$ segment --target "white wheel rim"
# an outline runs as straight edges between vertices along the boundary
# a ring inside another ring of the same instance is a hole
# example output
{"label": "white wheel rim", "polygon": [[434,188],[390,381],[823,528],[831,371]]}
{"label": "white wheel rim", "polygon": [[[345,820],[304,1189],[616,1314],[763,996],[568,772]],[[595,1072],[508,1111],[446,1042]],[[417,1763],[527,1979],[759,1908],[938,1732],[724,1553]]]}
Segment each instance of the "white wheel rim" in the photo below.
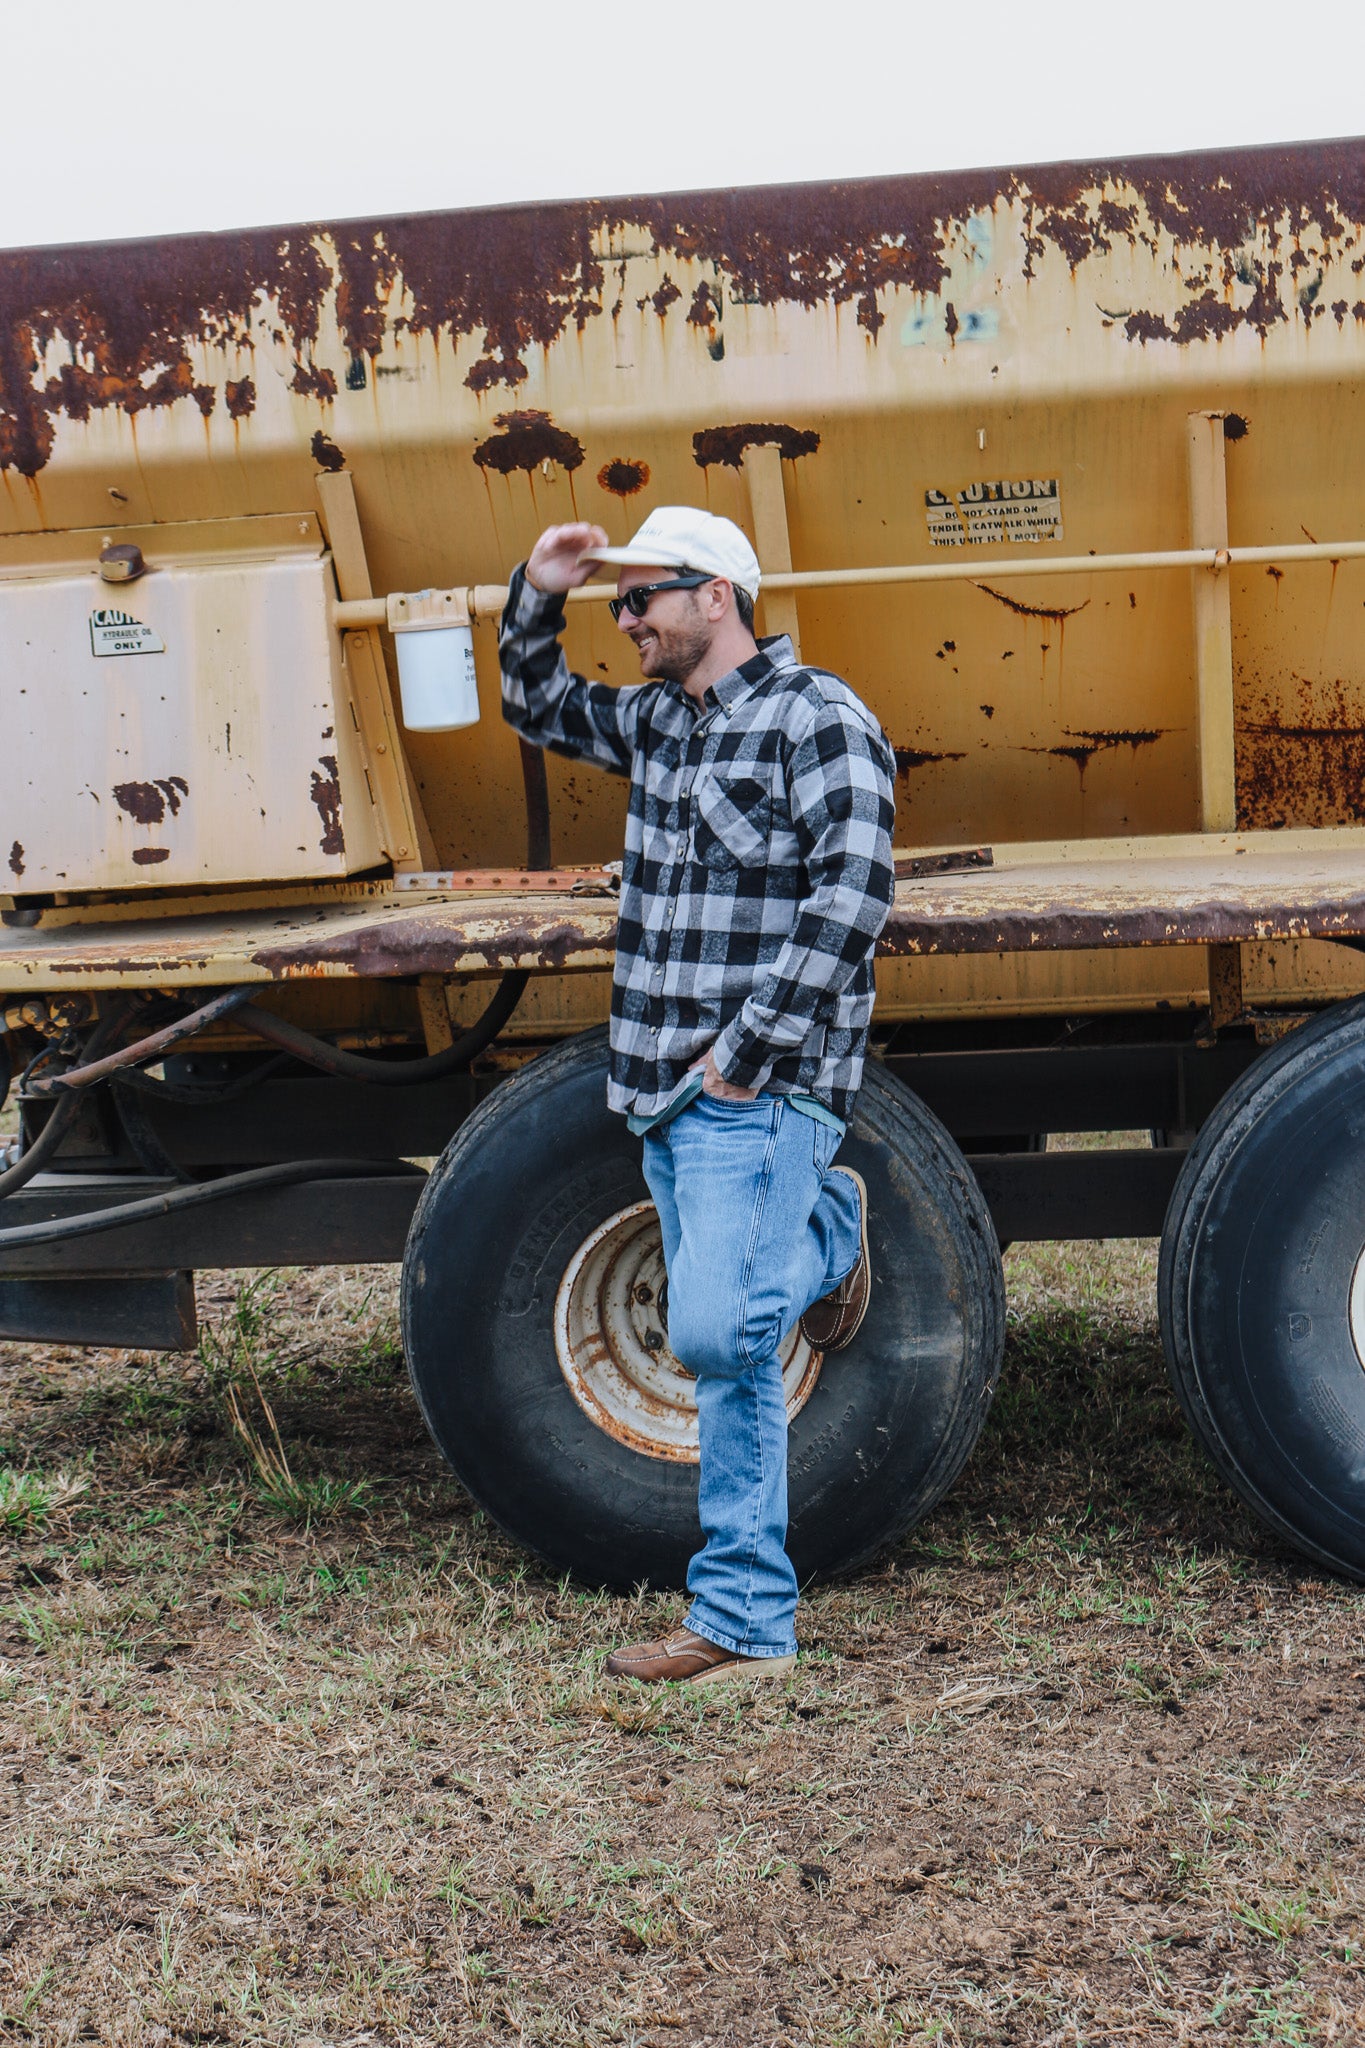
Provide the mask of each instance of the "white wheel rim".
{"label": "white wheel rim", "polygon": [[1361,1250],[1352,1277],[1349,1299],[1349,1316],[1350,1330],[1358,1361],[1365,1370],[1365,1249]]}
{"label": "white wheel rim", "polygon": [[[593,1231],[570,1260],[557,1291],[554,1319],[556,1351],[562,1373],[578,1405],[605,1432],[635,1451],[681,1462],[698,1462],[698,1423],[693,1377],[669,1350],[659,1301],[666,1273],[655,1205],[645,1201],[616,1212]],[[779,1345],[788,1421],[806,1404],[818,1378],[823,1356],[795,1329]]]}

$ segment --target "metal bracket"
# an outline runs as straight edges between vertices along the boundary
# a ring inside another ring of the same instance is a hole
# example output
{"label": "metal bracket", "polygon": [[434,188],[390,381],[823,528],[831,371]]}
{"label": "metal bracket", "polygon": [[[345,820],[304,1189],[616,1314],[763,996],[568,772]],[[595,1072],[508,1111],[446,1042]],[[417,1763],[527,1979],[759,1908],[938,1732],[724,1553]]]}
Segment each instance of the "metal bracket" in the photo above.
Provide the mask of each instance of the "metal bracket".
{"label": "metal bracket", "polygon": [[[764,577],[791,574],[792,562],[780,449],[774,443],[747,446],[742,456],[743,468],[748,486],[756,547]],[[765,590],[762,598],[764,623],[768,634],[789,636],[799,661],[801,654],[797,597],[793,590]]]}
{"label": "metal bracket", "polygon": [[[345,630],[342,646],[351,683],[355,716],[385,851],[398,872],[437,864],[435,849],[406,760],[377,625]],[[316,480],[318,500],[342,601],[370,600],[372,588],[350,471],[321,473]]]}

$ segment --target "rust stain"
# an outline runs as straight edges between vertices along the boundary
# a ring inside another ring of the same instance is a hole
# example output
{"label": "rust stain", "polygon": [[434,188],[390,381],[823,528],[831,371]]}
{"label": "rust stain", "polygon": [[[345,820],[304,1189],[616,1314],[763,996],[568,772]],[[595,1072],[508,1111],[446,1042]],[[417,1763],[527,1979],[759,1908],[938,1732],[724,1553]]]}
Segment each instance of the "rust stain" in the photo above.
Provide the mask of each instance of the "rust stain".
{"label": "rust stain", "polygon": [[300,362],[295,369],[290,388],[295,394],[314,398],[323,403],[330,403],[336,398],[338,387],[336,375],[331,369],[313,364]]}
{"label": "rust stain", "polygon": [[1237,722],[1236,781],[1238,822],[1246,828],[1316,827],[1365,823],[1365,706],[1359,686],[1339,680],[1329,685],[1294,676],[1274,691],[1265,691],[1258,700],[1250,687],[1240,691]]}
{"label": "rust stain", "polygon": [[551,913],[519,909],[515,916],[499,917],[491,932],[487,916],[469,923],[467,910],[456,916],[437,908],[398,915],[354,928],[262,947],[252,954],[253,962],[281,979],[317,973],[340,964],[361,977],[462,970],[467,973],[500,974],[513,965],[555,971],[584,963],[584,954],[597,955],[614,944],[615,910],[605,908],[578,918],[568,917],[558,905]]}
{"label": "rust stain", "polygon": [[558,428],[547,413],[536,410],[503,412],[495,417],[495,425],[504,431],[490,437],[475,448],[473,458],[476,464],[506,476],[517,470],[531,472],[548,460],[570,472],[580,466],[584,458],[583,445],[572,435]]}
{"label": "rust stain", "polygon": [[173,817],[178,815],[182,799],[189,794],[188,783],[179,775],[146,782],[126,782],[114,787],[112,793],[119,808],[139,823],[145,825],[158,825],[164,822],[168,808]]}
{"label": "rust stain", "polygon": [[170,857],[170,849],[165,847],[144,847],[133,849],[132,858],[135,865],[149,865],[160,864]]}
{"label": "rust stain", "polygon": [[649,466],[642,461],[622,458],[614,458],[602,466],[597,475],[598,484],[611,494],[624,498],[636,493],[648,483],[650,476]]}
{"label": "rust stain", "polygon": [[346,467],[346,458],[343,452],[320,428],[313,434],[310,444],[310,451],[315,462],[322,471],[338,473]]}
{"label": "rust stain", "polygon": [[310,797],[318,811],[323,827],[320,849],[326,856],[344,853],[345,846],[342,822],[338,764],[335,757],[323,756],[319,758],[320,774],[316,768],[311,774]]}
{"label": "rust stain", "polygon": [[239,380],[228,380],[225,386],[225,403],[229,415],[235,422],[247,417],[255,410],[257,394],[254,380],[248,376]]}
{"label": "rust stain", "polygon": [[895,747],[893,750],[897,776],[906,777],[910,772],[927,766],[949,761],[960,761],[966,757],[963,751],[934,751]]}
{"label": "rust stain", "polygon": [[1065,728],[1067,744],[1028,748],[1023,751],[1069,760],[1077,766],[1082,780],[1091,761],[1097,753],[1127,746],[1136,754],[1139,749],[1151,745],[1164,735],[1165,729],[1118,729],[1074,732]]}
{"label": "rust stain", "polygon": [[975,582],[974,587],[990,596],[1019,616],[1061,622],[1086,608],[1091,601],[1087,599],[1071,607],[1051,607],[1030,605],[986,585]]}
{"label": "rust stain", "polygon": [[11,847],[8,859],[8,863],[11,873],[17,878],[21,878],[25,871],[24,847],[16,838]]}
{"label": "rust stain", "polygon": [[776,444],[784,459],[791,460],[816,452],[820,444],[819,433],[780,423],[748,422],[699,430],[693,436],[694,461],[703,468],[717,464],[739,468],[745,451],[749,446]]}
{"label": "rust stain", "polygon": [[710,284],[703,280],[694,292],[687,316],[687,323],[711,330],[721,317],[721,303],[714,293]]}
{"label": "rust stain", "polygon": [[658,289],[650,296],[649,300],[640,302],[641,311],[645,303],[651,303],[657,315],[662,319],[667,313],[670,306],[682,297],[681,289],[666,274]]}
{"label": "rust stain", "polygon": [[[475,345],[465,382],[477,393],[526,381],[528,355],[602,315],[618,291],[623,235],[660,260],[708,266],[711,280],[685,297],[671,277],[651,295],[660,317],[709,328],[724,296],[742,305],[852,308],[858,324],[874,341],[884,326],[889,291],[939,296],[970,218],[1015,206],[1021,229],[996,261],[1029,277],[1053,250],[1074,270],[1124,244],[1170,257],[1200,287],[1174,315],[1139,305],[1097,311],[1135,343],[1214,344],[1240,326],[1262,334],[1285,321],[1309,327],[1329,311],[1322,266],[1358,251],[1365,231],[1365,179],[1359,145],[1352,141],[1121,160],[508,207],[0,254],[0,466],[33,478],[50,458],[58,421],[114,407],[130,415],[186,400],[210,410],[209,391],[194,369],[203,348],[240,351],[278,335],[292,355],[294,377],[316,397],[328,376],[357,388],[397,327],[390,309],[403,285],[403,330]],[[346,358],[319,368],[313,353],[332,305]],[[255,391],[250,377],[227,381],[223,396],[234,418],[249,412]],[[1365,320],[1365,297],[1331,302],[1333,320]],[[57,344],[65,360],[44,375],[43,358]],[[1309,277],[1302,245],[1310,237],[1318,272]]]}

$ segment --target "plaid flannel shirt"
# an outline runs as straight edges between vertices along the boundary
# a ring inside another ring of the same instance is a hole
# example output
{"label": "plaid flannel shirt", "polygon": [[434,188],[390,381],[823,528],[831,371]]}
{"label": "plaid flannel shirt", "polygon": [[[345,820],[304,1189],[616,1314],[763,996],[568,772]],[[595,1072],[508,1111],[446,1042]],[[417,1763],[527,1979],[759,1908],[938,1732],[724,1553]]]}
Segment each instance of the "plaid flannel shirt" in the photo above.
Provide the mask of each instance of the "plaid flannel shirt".
{"label": "plaid flannel shirt", "polygon": [[874,998],[874,949],[893,897],[894,757],[877,723],[849,687],[833,674],[797,664],[789,638],[766,639],[755,656],[719,681],[698,706],[676,683],[652,682],[617,688],[571,675],[558,641],[565,621],[562,600],[527,583],[522,566],[513,577],[500,635],[504,716],[529,741],[631,778],[610,1027],[609,1104],[615,1110],[646,1118],[665,1106],[693,1063],[713,1045],[719,1073],[736,1085],[815,1098],[846,1120],[860,1083]]}

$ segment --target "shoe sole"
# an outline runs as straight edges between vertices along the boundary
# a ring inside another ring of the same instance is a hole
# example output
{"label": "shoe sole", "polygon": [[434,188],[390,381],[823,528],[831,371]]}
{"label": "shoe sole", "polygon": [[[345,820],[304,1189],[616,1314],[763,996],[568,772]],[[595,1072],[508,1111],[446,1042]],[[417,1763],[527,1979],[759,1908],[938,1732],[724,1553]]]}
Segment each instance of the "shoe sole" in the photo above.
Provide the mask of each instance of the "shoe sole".
{"label": "shoe sole", "polygon": [[611,1682],[647,1685],[676,1685],[689,1687],[727,1682],[770,1682],[789,1675],[797,1663],[796,1654],[773,1658],[761,1658],[721,1664],[703,1671],[690,1678],[676,1679],[649,1678],[633,1672],[614,1672],[604,1669],[604,1677]]}
{"label": "shoe sole", "polygon": [[858,1190],[860,1201],[860,1260],[867,1268],[868,1282],[857,1318],[850,1329],[836,1342],[819,1347],[825,1356],[837,1355],[851,1344],[861,1327],[870,1304],[871,1284],[870,1253],[868,1235],[868,1202],[866,1184],[862,1176],[851,1167],[834,1167],[831,1171],[840,1173],[852,1181]]}
{"label": "shoe sole", "polygon": [[691,1686],[702,1686],[728,1682],[770,1682],[787,1676],[795,1667],[797,1660],[795,1655],[779,1657],[755,1659],[713,1667],[684,1682]]}

